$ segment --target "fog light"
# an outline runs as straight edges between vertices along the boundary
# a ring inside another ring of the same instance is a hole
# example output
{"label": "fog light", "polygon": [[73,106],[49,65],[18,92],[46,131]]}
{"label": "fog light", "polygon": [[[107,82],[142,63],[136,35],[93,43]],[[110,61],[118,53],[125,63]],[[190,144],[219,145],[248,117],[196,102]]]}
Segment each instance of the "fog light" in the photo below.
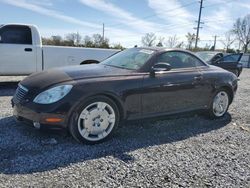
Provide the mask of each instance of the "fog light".
{"label": "fog light", "polygon": [[40,129],[41,126],[39,122],[33,122],[33,126],[37,129]]}

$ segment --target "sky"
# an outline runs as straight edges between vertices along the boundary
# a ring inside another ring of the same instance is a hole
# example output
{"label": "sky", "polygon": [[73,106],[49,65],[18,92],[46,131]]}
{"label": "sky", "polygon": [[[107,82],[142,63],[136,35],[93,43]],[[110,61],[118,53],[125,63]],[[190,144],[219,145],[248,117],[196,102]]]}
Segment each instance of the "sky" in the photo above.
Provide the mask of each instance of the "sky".
{"label": "sky", "polygon": [[[198,0],[38,0],[0,0],[0,24],[15,23],[25,23],[37,25],[42,36],[47,37],[54,35],[60,35],[64,37],[67,33],[78,32],[83,36],[97,33],[102,34],[102,25],[105,24],[105,37],[108,37],[112,45],[119,43],[125,47],[132,47],[135,45],[141,46],[141,37],[148,33],[152,32],[156,34],[158,39],[161,37],[167,41],[168,37],[176,35],[179,42],[186,42],[185,36],[188,32],[193,33],[197,32],[192,28],[197,27],[197,22],[200,4]],[[199,46],[213,45],[214,35],[217,35],[217,48],[223,48],[224,34],[232,28],[234,23],[237,18],[250,14],[250,0],[204,0],[203,5],[201,21],[205,23],[201,25]],[[231,47],[237,47],[237,43],[236,45]]]}

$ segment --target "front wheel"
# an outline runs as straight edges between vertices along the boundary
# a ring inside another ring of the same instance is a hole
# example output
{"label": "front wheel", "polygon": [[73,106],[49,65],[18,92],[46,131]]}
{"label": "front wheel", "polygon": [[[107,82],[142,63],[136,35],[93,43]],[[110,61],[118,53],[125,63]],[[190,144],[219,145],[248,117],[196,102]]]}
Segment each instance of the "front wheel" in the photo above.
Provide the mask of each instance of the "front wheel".
{"label": "front wheel", "polygon": [[88,101],[81,106],[72,117],[71,123],[69,128],[72,135],[75,139],[81,142],[89,144],[93,144],[102,142],[111,136],[119,121],[119,111],[116,104],[110,99],[104,96],[97,96]]}
{"label": "front wheel", "polygon": [[209,110],[209,114],[211,118],[219,118],[223,116],[224,116],[228,109],[229,105],[229,97],[228,92],[224,90],[221,90],[217,92],[214,97],[211,105]]}

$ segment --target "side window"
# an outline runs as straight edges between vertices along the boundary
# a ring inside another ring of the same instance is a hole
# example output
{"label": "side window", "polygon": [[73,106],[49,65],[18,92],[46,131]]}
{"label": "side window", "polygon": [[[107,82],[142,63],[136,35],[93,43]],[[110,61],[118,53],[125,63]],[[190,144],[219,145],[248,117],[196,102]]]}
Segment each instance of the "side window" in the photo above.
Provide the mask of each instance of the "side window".
{"label": "side window", "polygon": [[167,52],[160,55],[159,55],[157,59],[157,63],[162,62],[168,63],[171,65],[172,69],[184,68],[188,68],[200,66],[204,66],[204,65],[199,59],[192,55],[184,52],[179,52],[175,51],[177,52]]}
{"label": "side window", "polygon": [[239,61],[241,54],[232,54],[230,55],[225,56],[220,60],[223,62],[235,62]]}
{"label": "side window", "polygon": [[31,30],[29,27],[25,26],[4,26],[6,27],[2,27],[0,31],[0,43],[13,44],[32,44],[32,39]]}

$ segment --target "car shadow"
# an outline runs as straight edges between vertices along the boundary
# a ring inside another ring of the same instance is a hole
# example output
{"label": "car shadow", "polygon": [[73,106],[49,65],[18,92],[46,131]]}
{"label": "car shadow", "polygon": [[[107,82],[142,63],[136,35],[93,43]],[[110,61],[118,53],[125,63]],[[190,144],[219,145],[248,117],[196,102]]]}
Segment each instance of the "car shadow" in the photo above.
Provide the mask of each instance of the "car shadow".
{"label": "car shadow", "polygon": [[77,143],[67,132],[51,130],[38,131],[33,128],[16,123],[12,117],[7,117],[0,120],[0,173],[9,174],[27,174],[37,172],[42,172],[69,166],[69,165],[109,156],[119,159],[126,163],[133,163],[136,159],[128,153],[140,149],[165,144],[169,144],[191,138],[200,134],[204,134],[211,131],[220,129],[231,122],[231,116],[227,113],[223,118],[215,120],[209,120],[202,116],[182,117],[174,117],[157,120],[153,120],[155,119],[133,122],[128,122],[119,128],[111,139],[103,143],[94,145],[86,145]]}

